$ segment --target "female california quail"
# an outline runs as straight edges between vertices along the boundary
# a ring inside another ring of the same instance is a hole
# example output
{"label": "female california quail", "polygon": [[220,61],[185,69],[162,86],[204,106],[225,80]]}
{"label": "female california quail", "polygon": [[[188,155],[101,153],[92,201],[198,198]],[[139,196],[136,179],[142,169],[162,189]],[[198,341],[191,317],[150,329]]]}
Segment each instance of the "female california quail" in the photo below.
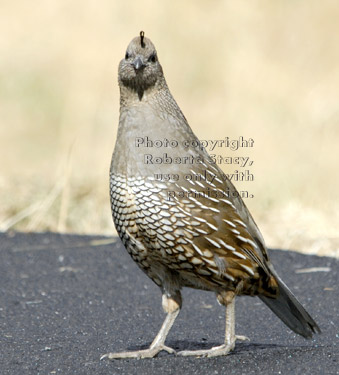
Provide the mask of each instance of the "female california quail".
{"label": "female california quail", "polygon": [[[183,286],[215,292],[220,303],[226,306],[226,331],[224,344],[209,350],[183,351],[179,355],[217,356],[226,354],[234,348],[237,337],[234,332],[234,306],[235,296],[244,295],[257,296],[293,331],[307,338],[320,331],[317,325],[278,276],[270,262],[262,236],[250,213],[234,187],[202,147],[196,147],[199,143],[168,88],[153,43],[141,32],[139,37],[134,38],[129,45],[124,59],[119,64],[120,118],[117,138],[110,170],[110,194],[113,219],[119,236],[134,261],[162,290],[162,304],[167,316],[160,330],[148,350],[105,354],[109,359],[154,357],[162,349],[174,354],[174,349],[165,346],[165,339],[179,312],[182,302],[180,290]],[[158,147],[150,148],[142,142],[146,140],[163,140]]]}

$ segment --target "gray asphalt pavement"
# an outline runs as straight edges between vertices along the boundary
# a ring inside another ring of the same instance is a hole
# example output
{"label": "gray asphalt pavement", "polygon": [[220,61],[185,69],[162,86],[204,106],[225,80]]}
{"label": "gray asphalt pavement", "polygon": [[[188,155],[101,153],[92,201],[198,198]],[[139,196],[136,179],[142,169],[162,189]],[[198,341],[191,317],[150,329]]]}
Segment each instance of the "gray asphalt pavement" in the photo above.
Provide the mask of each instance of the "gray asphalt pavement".
{"label": "gray asphalt pavement", "polygon": [[[212,358],[181,358],[163,352],[155,359],[133,360],[100,361],[100,355],[111,351],[140,349],[148,347],[166,315],[162,312],[160,290],[140,271],[117,240],[101,237],[54,234],[50,233],[34,234],[9,233],[0,235],[0,374],[35,374],[218,374],[339,374],[339,261],[333,258],[309,256],[276,250],[270,252],[272,261],[281,277],[297,296],[321,327],[323,333],[309,340],[298,337],[279,321],[259,299],[248,297],[238,298],[236,306],[236,333],[250,337],[251,341],[237,344],[235,351],[226,357]],[[186,289],[184,293],[183,309],[167,339],[167,344],[177,350],[207,348],[222,343],[224,330],[224,311],[211,293]]]}

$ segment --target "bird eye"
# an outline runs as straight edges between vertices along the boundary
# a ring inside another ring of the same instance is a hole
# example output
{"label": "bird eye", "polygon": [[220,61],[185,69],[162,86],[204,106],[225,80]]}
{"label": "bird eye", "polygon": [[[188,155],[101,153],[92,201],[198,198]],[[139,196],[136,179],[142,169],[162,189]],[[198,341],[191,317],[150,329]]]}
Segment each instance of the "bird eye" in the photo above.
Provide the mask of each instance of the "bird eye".
{"label": "bird eye", "polygon": [[126,51],[125,57],[126,61],[130,56],[128,52],[127,53]]}
{"label": "bird eye", "polygon": [[156,54],[153,53],[152,56],[151,54],[148,60],[149,61],[155,63],[157,60]]}

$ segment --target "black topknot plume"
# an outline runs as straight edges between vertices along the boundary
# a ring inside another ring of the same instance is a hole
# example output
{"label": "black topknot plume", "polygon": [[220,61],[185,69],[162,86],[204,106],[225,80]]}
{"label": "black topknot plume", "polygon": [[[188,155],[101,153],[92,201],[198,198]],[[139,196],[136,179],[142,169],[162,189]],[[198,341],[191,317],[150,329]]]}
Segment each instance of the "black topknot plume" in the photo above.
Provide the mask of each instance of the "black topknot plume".
{"label": "black topknot plume", "polygon": [[144,31],[140,31],[140,39],[141,47],[144,48],[145,47],[144,38]]}

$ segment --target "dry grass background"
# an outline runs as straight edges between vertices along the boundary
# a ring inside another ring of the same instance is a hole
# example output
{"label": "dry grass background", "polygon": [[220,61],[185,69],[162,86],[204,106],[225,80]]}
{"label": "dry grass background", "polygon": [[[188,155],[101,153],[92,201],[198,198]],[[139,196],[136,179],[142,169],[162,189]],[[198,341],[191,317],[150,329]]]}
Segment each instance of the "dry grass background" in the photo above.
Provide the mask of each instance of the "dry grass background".
{"label": "dry grass background", "polygon": [[236,185],[255,194],[255,198],[246,200],[269,246],[325,255],[339,255],[338,164],[339,128],[339,7],[337,0],[311,0],[173,1],[97,1],[64,0],[36,1],[14,0],[1,3],[0,22],[0,155],[1,159],[0,180],[1,197],[0,216],[0,230],[49,231],[113,234],[108,195],[108,171],[117,129],[119,98],[117,82],[117,66],[130,40],[143,29],[155,44],[171,90],[196,133],[202,139],[245,136],[256,140],[252,151],[238,151],[239,156],[251,156],[255,162],[252,168],[256,180]]}

